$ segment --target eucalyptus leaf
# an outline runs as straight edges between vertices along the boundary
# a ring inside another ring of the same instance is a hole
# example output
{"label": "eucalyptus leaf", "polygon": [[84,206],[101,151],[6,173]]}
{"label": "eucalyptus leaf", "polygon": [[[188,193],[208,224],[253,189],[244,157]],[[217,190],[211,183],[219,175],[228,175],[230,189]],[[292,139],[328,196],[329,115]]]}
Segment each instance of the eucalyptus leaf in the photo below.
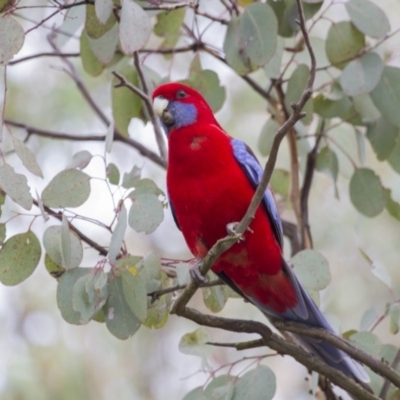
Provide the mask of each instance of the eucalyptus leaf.
{"label": "eucalyptus leaf", "polygon": [[78,279],[91,272],[93,270],[90,268],[75,268],[65,272],[61,277],[58,284],[57,289],[57,303],[60,310],[62,316],[64,320],[71,324],[79,325],[82,324],[81,319],[81,314],[73,309],[73,292],[74,286]]}
{"label": "eucalyptus leaf", "polygon": [[369,0],[350,0],[345,3],[346,9],[354,25],[364,34],[377,39],[383,39],[390,30],[390,23],[387,16],[381,8]]}
{"label": "eucalyptus leaf", "polygon": [[109,247],[108,258],[111,263],[115,262],[118,255],[120,251],[124,238],[127,225],[127,211],[123,203],[119,211],[118,216],[117,223],[112,234],[110,245]]}
{"label": "eucalyptus leaf", "polygon": [[326,41],[326,51],[328,59],[331,63],[338,68],[342,69],[365,47],[365,37],[350,21],[343,21],[342,22],[334,23],[330,27]]}
{"label": "eucalyptus leaf", "polygon": [[[79,266],[83,257],[83,250],[81,242],[78,236],[70,230],[68,229],[70,249],[63,251],[70,253],[67,260],[63,254],[62,231],[62,227],[58,226],[50,226],[45,231],[43,237],[43,244],[47,253],[54,263],[64,268],[73,269]],[[65,239],[64,242],[66,244]]]}
{"label": "eucalyptus leaf", "polygon": [[182,353],[186,354],[199,356],[204,358],[212,354],[212,346],[207,344],[212,341],[211,335],[207,329],[203,327],[201,327],[196,330],[190,333],[185,334],[181,339],[179,343],[179,349]]}
{"label": "eucalyptus leaf", "polygon": [[361,213],[369,217],[374,217],[382,212],[386,203],[386,199],[380,179],[371,169],[364,168],[360,168],[356,170],[351,178],[349,187],[351,200],[356,209]]}
{"label": "eucalyptus leaf", "polygon": [[[142,112],[142,102],[140,98],[128,88],[124,87],[113,87],[120,81],[115,77],[112,82],[112,111],[115,127],[121,134],[127,137],[129,136],[128,131],[128,127],[131,119],[135,117],[144,120]],[[128,82],[137,87],[139,84],[137,72],[133,66],[129,65],[125,65],[117,70]]]}
{"label": "eucalyptus leaf", "polygon": [[391,124],[386,118],[381,117],[375,122],[368,125],[366,135],[379,161],[387,160],[390,155],[395,147],[396,143],[400,138],[400,128]]}
{"label": "eucalyptus leaf", "polygon": [[80,150],[82,151],[77,152],[73,157],[67,168],[70,169],[71,168],[83,169],[89,164],[93,157],[91,153],[89,151],[85,150]]}
{"label": "eucalyptus leaf", "polygon": [[30,210],[33,204],[33,199],[30,193],[29,188],[27,183],[27,179],[24,175],[16,173],[13,168],[9,164],[5,164],[0,167],[0,188],[14,201],[25,209]]}
{"label": "eucalyptus leaf", "polygon": [[377,85],[381,78],[383,71],[383,62],[379,55],[375,53],[367,53],[347,64],[342,73],[340,79],[340,83],[345,94],[349,96],[357,96],[370,93]]}
{"label": "eucalyptus leaf", "polygon": [[4,285],[13,286],[22,282],[32,274],[40,261],[41,253],[41,248],[39,240],[33,232],[29,230],[28,232],[15,235],[6,240],[0,250],[0,280]]}
{"label": "eucalyptus leaf", "polygon": [[113,0],[95,0],[95,11],[97,19],[98,19],[101,24],[106,24],[109,18],[110,18],[113,11],[114,3],[113,5]]}
{"label": "eucalyptus leaf", "polygon": [[276,391],[276,379],[272,370],[264,365],[258,365],[256,368],[248,372],[238,379],[235,384],[233,400],[261,400],[259,399],[268,400],[272,400]]}
{"label": "eucalyptus leaf", "polygon": [[114,163],[109,163],[107,166],[106,171],[106,175],[109,182],[114,185],[118,185],[120,180],[120,173],[117,167]]}
{"label": "eucalyptus leaf", "polygon": [[85,72],[94,77],[99,76],[103,71],[105,67],[96,56],[91,48],[89,41],[89,38],[85,30],[83,30],[80,37],[80,58]]}
{"label": "eucalyptus leaf", "polygon": [[320,253],[314,250],[310,250],[306,249],[299,252],[291,259],[296,275],[303,286],[310,290],[321,290],[327,287],[331,279],[329,265],[325,257]]}
{"label": "eucalyptus leaf", "polygon": [[275,135],[279,128],[279,125],[274,118],[269,118],[264,125],[261,131],[258,141],[258,148],[260,152],[264,156],[268,156],[270,152]]}
{"label": "eucalyptus leaf", "polygon": [[228,298],[223,285],[217,285],[219,286],[205,287],[201,289],[204,303],[209,310],[215,313],[220,312],[224,307]]}
{"label": "eucalyptus leaf", "polygon": [[90,192],[90,176],[79,170],[75,169],[67,169],[62,171],[55,176],[44,189],[42,193],[42,199],[44,204],[49,207],[59,208],[70,207],[79,207],[89,198]]}
{"label": "eucalyptus leaf", "polygon": [[143,9],[136,3],[132,0],[121,0],[121,7],[119,30],[119,38],[123,52],[127,55],[131,55],[142,47],[147,41],[151,33],[152,29],[149,17]]}
{"label": "eucalyptus leaf", "polygon": [[14,149],[17,155],[20,159],[25,167],[32,173],[37,176],[43,178],[43,174],[41,169],[35,158],[34,154],[30,150],[24,143],[17,138],[18,137],[13,136],[13,143]]}
{"label": "eucalyptus leaf", "polygon": [[92,38],[97,39],[104,35],[108,31],[117,23],[116,19],[113,13],[111,13],[108,19],[105,23],[100,22],[96,14],[95,6],[92,4],[86,4],[86,12],[85,29],[88,36]]}
{"label": "eucalyptus leaf", "polygon": [[385,66],[379,83],[371,93],[371,97],[374,103],[383,116],[387,118],[390,123],[397,126],[400,126],[400,115],[399,111],[400,107],[400,69],[389,66]]}
{"label": "eucalyptus leaf", "polygon": [[122,340],[128,339],[131,336],[140,328],[141,322],[132,312],[125,298],[121,276],[114,276],[109,279],[108,289],[109,295],[104,308],[106,319],[106,325],[108,329],[113,335]]}
{"label": "eucalyptus leaf", "polygon": [[126,270],[121,273],[122,286],[125,299],[131,310],[134,315],[141,321],[145,321],[147,317],[147,295],[145,283],[142,279],[140,274],[133,274],[130,270]]}
{"label": "eucalyptus leaf", "polygon": [[0,65],[6,64],[12,59],[14,55],[18,53],[24,44],[25,34],[24,30],[20,23],[9,14],[6,14],[0,18]]}
{"label": "eucalyptus leaf", "polygon": [[349,337],[350,342],[357,347],[362,350],[372,355],[378,355],[381,349],[382,345],[376,335],[370,332],[357,332]]}

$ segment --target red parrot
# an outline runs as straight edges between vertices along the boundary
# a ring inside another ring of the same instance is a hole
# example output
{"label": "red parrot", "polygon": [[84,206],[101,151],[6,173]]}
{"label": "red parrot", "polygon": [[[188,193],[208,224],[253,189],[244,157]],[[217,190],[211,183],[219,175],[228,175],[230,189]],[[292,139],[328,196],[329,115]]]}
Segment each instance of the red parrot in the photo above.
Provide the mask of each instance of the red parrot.
{"label": "red parrot", "polygon": [[[168,137],[167,192],[176,223],[183,235],[190,250],[197,259],[202,259],[217,240],[225,237],[230,226],[243,218],[262,176],[263,170],[250,149],[241,141],[230,137],[217,122],[209,105],[197,91],[180,83],[167,83],[156,88],[153,94],[154,109],[159,116]],[[223,281],[267,315],[283,320],[294,321],[335,332],[302,286],[283,257],[283,235],[281,222],[271,190],[267,188],[263,200],[242,240],[237,242],[216,261],[212,269]],[[328,364],[361,382],[369,382],[368,376],[362,367],[343,352],[326,342],[301,336],[300,341],[307,349],[320,357]]]}

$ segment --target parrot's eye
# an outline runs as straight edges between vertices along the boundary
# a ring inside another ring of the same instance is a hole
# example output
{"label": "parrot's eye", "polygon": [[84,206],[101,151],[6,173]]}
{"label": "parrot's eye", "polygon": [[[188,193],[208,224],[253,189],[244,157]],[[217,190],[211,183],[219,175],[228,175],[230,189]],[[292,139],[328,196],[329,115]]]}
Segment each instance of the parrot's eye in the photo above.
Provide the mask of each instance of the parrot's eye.
{"label": "parrot's eye", "polygon": [[185,98],[187,94],[186,93],[184,90],[179,90],[176,95],[176,97],[182,99],[180,98]]}

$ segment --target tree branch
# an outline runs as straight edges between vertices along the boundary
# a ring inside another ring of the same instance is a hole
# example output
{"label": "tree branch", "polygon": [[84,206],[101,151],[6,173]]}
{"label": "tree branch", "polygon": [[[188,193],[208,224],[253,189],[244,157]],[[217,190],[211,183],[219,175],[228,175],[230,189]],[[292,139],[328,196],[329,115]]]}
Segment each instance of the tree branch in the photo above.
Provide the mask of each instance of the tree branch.
{"label": "tree branch", "polygon": [[266,326],[259,322],[224,318],[202,314],[196,310],[191,308],[185,308],[184,312],[182,316],[195,322],[200,325],[235,332],[252,334],[256,333],[260,335],[265,345],[280,354],[285,355],[290,355],[307,368],[317,372],[325,376],[334,384],[342,388],[359,400],[378,400],[380,399],[368,391],[348,376],[323,362],[321,359],[306,351],[301,347],[293,343],[287,341],[275,334]]}
{"label": "tree branch", "polygon": [[[60,140],[85,141],[105,141],[105,135],[96,134],[78,135],[52,131],[34,127],[26,124],[8,119],[4,119],[5,124],[26,130],[28,136],[35,135],[48,138]],[[165,165],[162,159],[155,153],[137,141],[128,137],[121,135],[118,131],[114,131],[114,141],[118,141],[124,143],[137,150],[141,154],[149,159],[161,167],[165,168]]]}

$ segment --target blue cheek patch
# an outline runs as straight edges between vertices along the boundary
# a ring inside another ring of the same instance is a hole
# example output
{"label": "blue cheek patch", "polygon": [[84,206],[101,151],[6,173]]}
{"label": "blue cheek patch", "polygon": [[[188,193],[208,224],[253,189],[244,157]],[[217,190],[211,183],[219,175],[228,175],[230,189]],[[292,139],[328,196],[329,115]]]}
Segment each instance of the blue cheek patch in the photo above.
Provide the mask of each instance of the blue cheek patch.
{"label": "blue cheek patch", "polygon": [[172,101],[169,106],[169,110],[173,116],[175,120],[175,124],[170,128],[179,128],[193,124],[197,121],[197,111],[196,107],[192,104],[183,103],[178,101]]}

